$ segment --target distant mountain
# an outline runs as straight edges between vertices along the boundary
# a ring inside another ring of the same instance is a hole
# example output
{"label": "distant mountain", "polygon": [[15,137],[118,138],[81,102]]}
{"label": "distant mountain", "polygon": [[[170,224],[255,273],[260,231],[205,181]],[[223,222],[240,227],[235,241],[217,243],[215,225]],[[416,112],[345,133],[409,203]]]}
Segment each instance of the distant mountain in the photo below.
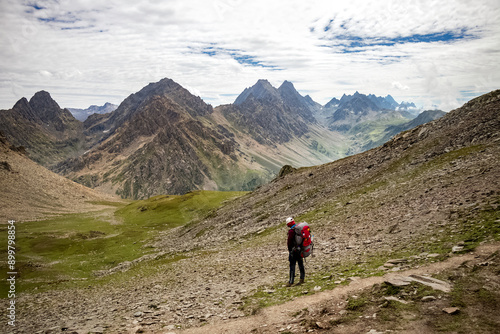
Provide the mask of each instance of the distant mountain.
{"label": "distant mountain", "polygon": [[357,114],[364,112],[362,111],[371,110],[373,111],[382,110],[410,111],[416,116],[415,112],[420,112],[413,102],[405,102],[399,103],[390,95],[383,97],[372,94],[366,95],[356,92],[354,95],[348,95],[344,94],[340,100],[336,98],[332,98],[323,108],[325,112],[328,111],[332,114],[338,109],[345,110],[346,109],[350,109]]}
{"label": "distant mountain", "polygon": [[247,88],[236,98],[235,103],[216,107],[214,111],[214,117],[225,124],[235,134],[235,138],[239,143],[242,151],[249,153],[255,161],[270,170],[275,175],[284,164],[291,164],[301,166],[310,166],[340,158],[344,156],[345,139],[343,135],[328,131],[314,116],[323,108],[309,96],[302,96],[290,81],[284,81],[279,88],[275,88],[266,80],[259,80],[251,87]]}
{"label": "distant mountain", "polygon": [[[373,123],[363,124],[365,131],[365,140],[361,141],[363,145],[357,150],[360,152],[365,151],[383,144],[399,133],[412,129],[420,125],[428,123],[443,117],[446,113],[439,110],[427,110],[418,115],[419,116],[412,120],[400,123],[395,121],[392,125],[386,124],[383,129],[376,129],[379,124]],[[370,129],[370,132],[365,130]]]}
{"label": "distant mountain", "polygon": [[83,124],[75,118],[67,109],[63,109],[53,100],[48,92],[44,91],[39,91],[28,101],[25,97],[19,100],[12,109],[0,111],[0,130],[13,145],[20,146],[24,146],[28,152],[31,159],[47,167],[51,166],[69,157],[82,153],[85,148],[85,142],[83,134]]}
{"label": "distant mountain", "polygon": [[[142,110],[143,104],[148,102],[151,97],[156,96],[163,96],[168,98],[175,104],[182,108],[188,114],[194,117],[208,115],[212,113],[213,107],[207,104],[200,98],[192,95],[189,91],[170,79],[163,79],[156,83],[151,83],[136,93],[132,94],[121,103],[116,110],[105,117],[94,117],[91,121],[87,123],[85,128],[88,133],[92,133],[106,130],[107,136],[111,136],[113,132],[136,114]],[[95,130],[96,126],[98,130]]]}
{"label": "distant mountain", "polygon": [[406,102],[404,101],[396,107],[399,109],[408,110],[415,109],[417,108],[415,104],[412,102]]}
{"label": "distant mountain", "polygon": [[81,157],[69,160],[58,165],[56,170],[66,176],[90,187],[110,190],[126,198],[145,198],[162,193],[181,194],[197,189],[211,189],[226,190],[243,189],[249,190],[268,179],[267,172],[258,165],[250,168],[245,165],[245,154],[239,151],[234,135],[225,127],[210,120],[213,109],[199,98],[193,95],[172,80],[164,79],[159,82],[151,84],[124,100],[116,110],[108,115],[95,115],[86,121],[86,131],[90,133],[103,133],[99,143]]}
{"label": "distant mountain", "polygon": [[423,110],[419,108],[412,102],[407,102],[403,101],[397,108],[396,110],[403,111],[405,111],[409,113],[414,116],[418,116],[422,111]]}
{"label": "distant mountain", "polygon": [[395,110],[399,105],[393,98],[390,94],[385,97],[378,97],[372,94],[369,94],[368,97],[371,101],[375,103],[380,109],[384,109]]}
{"label": "distant mountain", "polygon": [[407,124],[406,128],[400,128],[400,130],[399,131],[394,133],[394,134],[411,129],[420,125],[422,125],[440,118],[446,115],[446,112],[439,110],[426,110],[419,114],[416,118],[409,122]]}
{"label": "distant mountain", "polygon": [[396,101],[389,95],[385,97],[378,97],[372,94],[367,95],[356,92],[352,95],[343,95],[341,100],[333,99],[325,105],[323,113],[326,117],[326,126],[333,131],[347,132],[356,125],[368,121],[373,121],[382,118],[385,120],[389,117],[403,118],[408,116],[407,114],[390,112],[395,111],[398,105]]}
{"label": "distant mountain", "polygon": [[75,118],[83,122],[91,115],[94,114],[104,114],[109,113],[115,110],[118,106],[114,104],[108,103],[106,103],[102,106],[92,105],[86,109],[70,108],[67,109],[72,113]]}
{"label": "distant mountain", "polygon": [[302,97],[295,89],[291,82],[286,81],[277,89],[270,84],[267,80],[259,80],[254,86],[245,89],[236,99],[233,105],[226,105],[219,107],[221,112],[228,121],[240,130],[248,134],[258,142],[262,144],[274,145],[289,142],[294,138],[304,136],[309,130],[308,125],[316,122],[312,112],[316,107],[312,100]]}
{"label": "distant mountain", "polygon": [[359,153],[382,144],[393,136],[396,129],[406,129],[407,126],[416,126],[409,122],[416,116],[407,110],[414,104],[398,104],[391,95],[383,97],[371,94],[367,95],[356,92],[352,95],[343,95],[340,100],[334,98],[326,104],[320,114],[322,122],[330,131],[339,132],[345,134],[351,144],[347,151],[347,155]]}
{"label": "distant mountain", "polygon": [[325,104],[324,108],[327,109],[333,109],[338,107],[341,101],[336,98],[332,98],[327,104]]}

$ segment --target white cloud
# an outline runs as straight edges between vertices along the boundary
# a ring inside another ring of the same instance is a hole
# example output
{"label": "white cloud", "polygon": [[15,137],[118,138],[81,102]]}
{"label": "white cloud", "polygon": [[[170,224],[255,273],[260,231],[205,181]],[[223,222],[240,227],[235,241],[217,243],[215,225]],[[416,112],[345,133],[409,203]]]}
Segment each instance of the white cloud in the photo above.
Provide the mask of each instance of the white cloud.
{"label": "white cloud", "polygon": [[40,70],[39,73],[42,77],[46,78],[50,78],[54,75],[50,72],[45,70]]}
{"label": "white cloud", "polygon": [[395,88],[399,90],[409,90],[409,87],[400,83],[401,82],[395,81],[394,82],[393,81],[391,85],[394,89]]}
{"label": "white cloud", "polygon": [[[499,88],[500,27],[497,22],[500,11],[498,1],[476,1],[473,6],[465,1],[349,1],[245,1],[241,0],[189,1],[99,1],[93,0],[63,1],[38,1],[39,10],[11,0],[3,0],[5,10],[0,14],[1,30],[0,41],[4,46],[0,51],[0,108],[9,108],[22,96],[29,97],[41,89],[48,90],[60,105],[66,107],[80,107],[107,102],[119,103],[127,96],[149,83],[168,76],[214,105],[233,102],[236,95],[259,79],[264,78],[277,85],[284,80],[291,80],[299,91],[306,92],[320,103],[325,103],[333,97],[356,91],[381,95],[391,94],[397,99],[448,107],[462,104],[465,98]],[[445,37],[454,34],[464,38],[446,41]]]}

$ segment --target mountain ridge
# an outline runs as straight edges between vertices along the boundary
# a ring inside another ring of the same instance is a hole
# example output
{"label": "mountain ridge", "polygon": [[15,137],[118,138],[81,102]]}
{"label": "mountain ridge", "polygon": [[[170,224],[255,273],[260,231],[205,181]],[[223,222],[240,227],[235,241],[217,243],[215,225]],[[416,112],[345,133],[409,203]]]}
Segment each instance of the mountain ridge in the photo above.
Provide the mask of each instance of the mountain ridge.
{"label": "mountain ridge", "polygon": [[16,102],[12,109],[0,111],[0,130],[14,146],[24,146],[27,150],[31,159],[47,167],[49,167],[69,157],[81,154],[85,149],[85,140],[83,134],[83,124],[73,117],[69,110],[60,108],[56,101],[52,99],[49,93],[45,91],[39,91],[28,101],[25,97]]}
{"label": "mountain ridge", "polygon": [[[270,180],[283,165],[308,166],[325,163],[370,147],[362,144],[374,145],[381,136],[364,138],[331,126],[328,131],[323,119],[324,108],[308,96],[302,96],[288,80],[276,88],[263,78],[236,97],[235,103],[214,108],[172,80],[166,78],[154,83],[150,83],[137,92],[130,95],[111,113],[90,115],[83,123],[75,119],[67,109],[61,109],[47,92],[38,92],[31,100],[35,110],[26,99],[19,100],[12,110],[0,113],[0,118],[11,114],[23,119],[20,132],[32,134],[20,136],[24,141],[12,141],[17,145],[24,145],[35,160],[57,172],[90,187],[96,187],[110,193],[118,193],[123,197],[144,198],[166,192],[180,194],[196,189],[249,190]],[[356,101],[364,99],[370,104],[369,116],[364,110],[359,111],[360,123],[367,114],[371,122],[380,122],[371,118],[375,103],[357,91],[354,96],[343,96],[336,111],[343,110],[350,114]],[[384,112],[376,116],[382,119],[382,129],[394,124],[386,121]],[[159,182],[151,182],[150,175],[159,175]],[[7,130],[9,123],[16,123],[16,119],[10,118],[5,123]],[[9,138],[14,134],[7,132]],[[176,157],[183,157],[177,162]]]}
{"label": "mountain ridge", "polygon": [[92,105],[85,109],[77,108],[67,108],[73,115],[75,118],[82,122],[86,122],[84,121],[90,116],[94,114],[106,114],[111,112],[115,110],[119,106],[114,104],[107,102],[102,106]]}

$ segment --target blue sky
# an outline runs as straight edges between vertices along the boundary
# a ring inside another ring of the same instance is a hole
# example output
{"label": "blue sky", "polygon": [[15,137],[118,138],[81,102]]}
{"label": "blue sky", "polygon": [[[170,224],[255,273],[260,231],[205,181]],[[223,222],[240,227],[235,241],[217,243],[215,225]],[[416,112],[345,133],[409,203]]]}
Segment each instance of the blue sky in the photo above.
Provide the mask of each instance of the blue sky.
{"label": "blue sky", "polygon": [[332,98],[359,91],[366,94],[391,95],[398,101],[412,101],[424,108],[438,107],[446,111],[458,107],[471,98],[500,87],[500,4],[499,0],[471,1],[279,1],[207,0],[132,1],[60,0],[28,1],[0,0],[0,58],[0,108],[7,109],[22,97],[30,98],[37,90],[47,90],[62,107],[86,108],[92,104],[118,103],[149,83],[168,77],[179,83],[214,106],[233,102],[236,96],[259,79],[267,79],[276,86],[289,79],[303,95],[308,94],[319,103],[325,104]]}

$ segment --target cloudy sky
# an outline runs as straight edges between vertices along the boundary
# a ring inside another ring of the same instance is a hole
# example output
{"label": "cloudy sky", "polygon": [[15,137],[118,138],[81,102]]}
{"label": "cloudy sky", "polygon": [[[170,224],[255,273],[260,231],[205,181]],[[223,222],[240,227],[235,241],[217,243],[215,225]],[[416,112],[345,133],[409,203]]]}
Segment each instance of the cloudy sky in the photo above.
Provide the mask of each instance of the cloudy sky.
{"label": "cloudy sky", "polygon": [[8,109],[23,96],[29,99],[37,90],[47,90],[62,107],[85,108],[92,104],[119,103],[125,98],[149,83],[169,77],[214,106],[233,102],[237,95],[260,79],[267,79],[277,87],[285,80],[292,81],[302,95],[308,94],[322,105],[332,98],[356,92],[383,95],[391,94],[398,102],[409,100],[424,108],[436,106],[447,111],[459,106],[469,99],[500,87],[500,0],[454,1],[355,1],[189,0],[119,0],[50,0],[42,1],[0,0],[0,109]]}

